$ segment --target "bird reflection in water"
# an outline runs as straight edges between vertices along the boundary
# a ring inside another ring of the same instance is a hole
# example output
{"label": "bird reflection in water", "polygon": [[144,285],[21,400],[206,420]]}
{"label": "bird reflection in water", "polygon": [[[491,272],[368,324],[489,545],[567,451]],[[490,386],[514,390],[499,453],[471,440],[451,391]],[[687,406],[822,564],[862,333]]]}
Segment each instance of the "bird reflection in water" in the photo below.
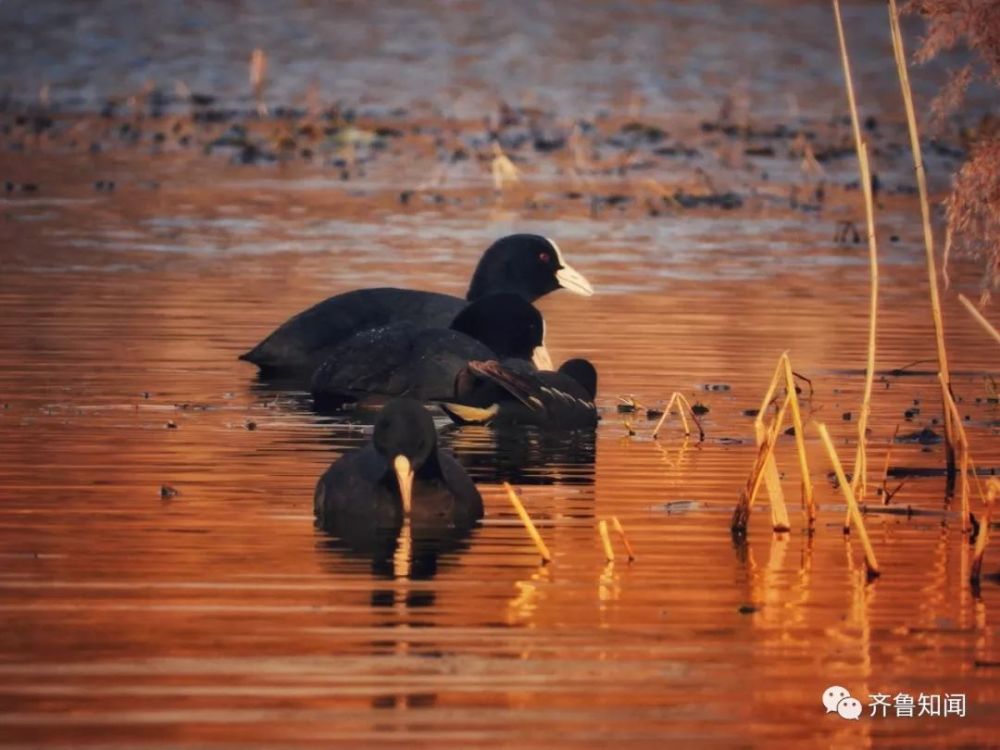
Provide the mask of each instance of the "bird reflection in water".
{"label": "bird reflection in water", "polygon": [[593,486],[595,481],[596,430],[553,431],[532,427],[508,427],[502,428],[454,425],[443,428],[441,438],[477,481],[489,483],[508,482],[521,485],[546,485]]}
{"label": "bird reflection in water", "polygon": [[[332,570],[339,572],[343,570],[342,559],[370,560],[372,576],[378,579],[430,580],[436,576],[443,562],[455,561],[468,549],[475,534],[475,528],[427,529],[413,528],[406,524],[398,530],[377,530],[357,524],[339,526],[326,531],[319,546],[331,554],[329,565]],[[378,606],[373,598],[373,606]]]}

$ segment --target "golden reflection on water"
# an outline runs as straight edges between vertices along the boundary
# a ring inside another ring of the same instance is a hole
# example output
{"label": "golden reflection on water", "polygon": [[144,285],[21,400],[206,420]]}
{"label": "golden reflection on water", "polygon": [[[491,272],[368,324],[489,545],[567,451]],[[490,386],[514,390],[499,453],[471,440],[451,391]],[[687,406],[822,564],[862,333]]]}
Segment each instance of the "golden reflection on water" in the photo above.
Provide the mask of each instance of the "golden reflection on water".
{"label": "golden reflection on water", "polygon": [[[806,434],[820,510],[815,536],[804,534],[794,438],[779,437],[776,454],[791,512],[792,532],[772,534],[765,502],[752,513],[748,540],[732,542],[728,518],[755,455],[752,416],[782,350],[817,386],[803,416],[827,422],[843,456],[850,455],[864,362],[864,269],[844,259],[848,252],[804,230],[797,254],[760,245],[754,220],[713,219],[679,241],[666,231],[683,219],[525,221],[525,228],[570,237],[561,247],[601,292],[587,301],[559,293],[542,300],[556,359],[584,354],[599,366],[604,420],[595,438],[499,435],[484,429],[441,430],[483,489],[488,519],[469,538],[432,550],[405,535],[387,561],[356,554],[312,529],[312,484],[331,459],[368,438],[366,425],[316,417],[302,398],[262,388],[235,355],[285,316],[328,293],[380,281],[385,269],[331,230],[328,253],[282,250],[289,227],[319,225],[334,214],[376,247],[406,248],[398,283],[459,292],[481,244],[513,227],[487,210],[410,216],[407,241],[380,238],[377,218],[396,210],[382,193],[336,206],[309,196],[273,237],[266,221],[254,231],[258,253],[201,252],[197,237],[219,205],[240,205],[241,190],[231,184],[210,199],[196,187],[184,199],[192,207],[175,252],[129,250],[170,207],[128,194],[98,219],[81,207],[57,208],[57,218],[26,225],[0,224],[0,241],[11,248],[0,293],[0,556],[0,732],[5,742],[52,746],[94,743],[155,746],[432,744],[460,747],[605,745],[610,735],[639,748],[678,743],[859,746],[990,743],[999,704],[995,626],[988,617],[1000,590],[991,578],[975,596],[967,584],[969,550],[943,505],[942,477],[912,477],[892,503],[932,515],[867,515],[884,576],[868,584],[858,542],[840,533],[844,510],[815,435]],[[1000,367],[1000,355],[949,301],[948,320],[956,390],[980,467],[1000,467],[996,410],[982,376]],[[913,263],[887,262],[878,367],[885,371],[934,354],[915,249]],[[828,684],[842,684],[862,699],[875,692],[967,692],[968,717],[844,721],[824,714],[819,697]],[[877,379],[869,465],[881,468],[893,429],[913,433],[940,415],[933,373]],[[625,393],[653,406],[676,389],[706,406],[704,443],[683,435],[674,421],[651,440],[653,422],[631,414],[631,436],[615,406]],[[502,480],[517,484],[555,559],[544,567],[503,495]],[[628,530],[639,559],[606,562],[595,523],[614,514]],[[82,250],[52,228],[101,227],[133,233],[124,247]],[[941,467],[941,446],[906,443],[893,448],[892,466]],[[463,241],[441,246],[450,230]],[[162,484],[181,494],[162,500]]]}

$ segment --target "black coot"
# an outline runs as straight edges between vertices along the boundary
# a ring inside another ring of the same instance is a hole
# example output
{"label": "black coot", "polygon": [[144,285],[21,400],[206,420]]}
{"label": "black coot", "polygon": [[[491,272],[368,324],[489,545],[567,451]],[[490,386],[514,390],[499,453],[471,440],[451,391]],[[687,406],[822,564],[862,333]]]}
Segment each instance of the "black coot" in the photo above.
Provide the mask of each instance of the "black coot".
{"label": "black coot", "polygon": [[449,328],[422,328],[409,320],[367,330],[352,336],[331,350],[323,364],[314,373],[309,387],[319,408],[335,408],[346,402],[377,400],[381,397],[407,396],[422,401],[454,400],[460,388],[457,378],[472,360],[513,359],[531,360],[539,367],[552,367],[544,345],[544,321],[537,309],[522,297],[510,293],[485,296],[470,304],[459,313]]}
{"label": "black coot", "polygon": [[293,378],[306,381],[336,345],[359,331],[408,320],[422,328],[446,328],[468,303],[492,294],[513,293],[531,302],[561,287],[587,297],[594,292],[587,280],[567,263],[554,242],[540,235],[514,234],[497,240],[484,253],[477,266],[465,299],[443,294],[386,287],[352,291],[329,298],[289,319],[255,347],[239,357],[257,365],[265,376]]}
{"label": "black coot", "polygon": [[479,491],[461,465],[448,453],[439,448],[433,419],[421,403],[410,399],[397,399],[386,405],[377,418],[371,442],[358,450],[341,457],[331,465],[318,481],[314,497],[314,508],[317,526],[332,533],[355,539],[370,533],[373,539],[381,534],[398,532],[407,518],[413,530],[440,530],[470,529],[483,515],[483,504]]}
{"label": "black coot", "polygon": [[516,362],[476,361],[468,363],[467,376],[462,379],[463,390],[454,402],[443,403],[442,407],[454,421],[461,424],[532,425],[555,430],[587,429],[597,426],[598,414],[594,402],[597,386],[597,372],[587,359],[572,359],[565,362],[556,372],[536,370],[526,363]]}

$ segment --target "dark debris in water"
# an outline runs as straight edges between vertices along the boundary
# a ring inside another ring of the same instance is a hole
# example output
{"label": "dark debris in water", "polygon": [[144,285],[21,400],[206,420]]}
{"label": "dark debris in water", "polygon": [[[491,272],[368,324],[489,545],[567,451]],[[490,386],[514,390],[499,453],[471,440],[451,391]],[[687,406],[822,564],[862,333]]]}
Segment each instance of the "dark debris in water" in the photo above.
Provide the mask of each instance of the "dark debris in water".
{"label": "dark debris in water", "polygon": [[895,439],[895,443],[906,444],[932,445],[942,443],[943,437],[927,426],[922,429],[914,432],[897,435]]}

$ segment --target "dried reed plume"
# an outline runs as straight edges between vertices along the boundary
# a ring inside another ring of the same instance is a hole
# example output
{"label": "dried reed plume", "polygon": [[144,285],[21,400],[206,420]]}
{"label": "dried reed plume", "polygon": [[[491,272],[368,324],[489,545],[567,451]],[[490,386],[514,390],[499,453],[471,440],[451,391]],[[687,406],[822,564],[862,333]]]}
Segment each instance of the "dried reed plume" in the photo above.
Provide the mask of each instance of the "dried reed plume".
{"label": "dried reed plume", "polygon": [[816,427],[825,446],[838,481],[847,503],[849,516],[861,540],[864,551],[868,578],[872,579],[880,575],[878,563],[865,526],[863,517],[851,487],[845,476],[841,462],[825,425],[817,422]]}
{"label": "dried reed plume", "polygon": [[[942,391],[950,391],[950,376],[944,334],[944,327],[938,288],[934,243],[925,173],[914,106],[901,30],[896,0],[889,0],[889,17],[894,54],[908,123],[914,167],[919,193],[932,314],[935,330],[939,370],[942,376]],[[949,486],[955,481],[955,428],[949,410],[945,407],[945,444]],[[942,393],[942,402],[947,403],[947,394]]]}
{"label": "dried reed plume", "polygon": [[[935,119],[940,120],[960,107],[967,87],[977,79],[1000,86],[1000,0],[911,0],[905,10],[918,12],[927,22],[927,32],[916,54],[917,62],[926,62],[941,53],[963,45],[978,54],[978,62],[973,61],[954,72],[949,82],[932,104]],[[955,177],[951,193],[946,202],[949,236],[967,253],[986,256],[988,280],[994,288],[1000,278],[1000,128],[996,127],[996,120],[984,118],[977,131],[969,134],[970,155]]]}
{"label": "dried reed plume", "polygon": [[551,560],[551,556],[547,547],[536,528],[530,516],[524,507],[518,495],[508,482],[504,482],[504,487],[512,504],[527,532],[529,536],[532,540],[541,556],[543,564],[548,564]]}

